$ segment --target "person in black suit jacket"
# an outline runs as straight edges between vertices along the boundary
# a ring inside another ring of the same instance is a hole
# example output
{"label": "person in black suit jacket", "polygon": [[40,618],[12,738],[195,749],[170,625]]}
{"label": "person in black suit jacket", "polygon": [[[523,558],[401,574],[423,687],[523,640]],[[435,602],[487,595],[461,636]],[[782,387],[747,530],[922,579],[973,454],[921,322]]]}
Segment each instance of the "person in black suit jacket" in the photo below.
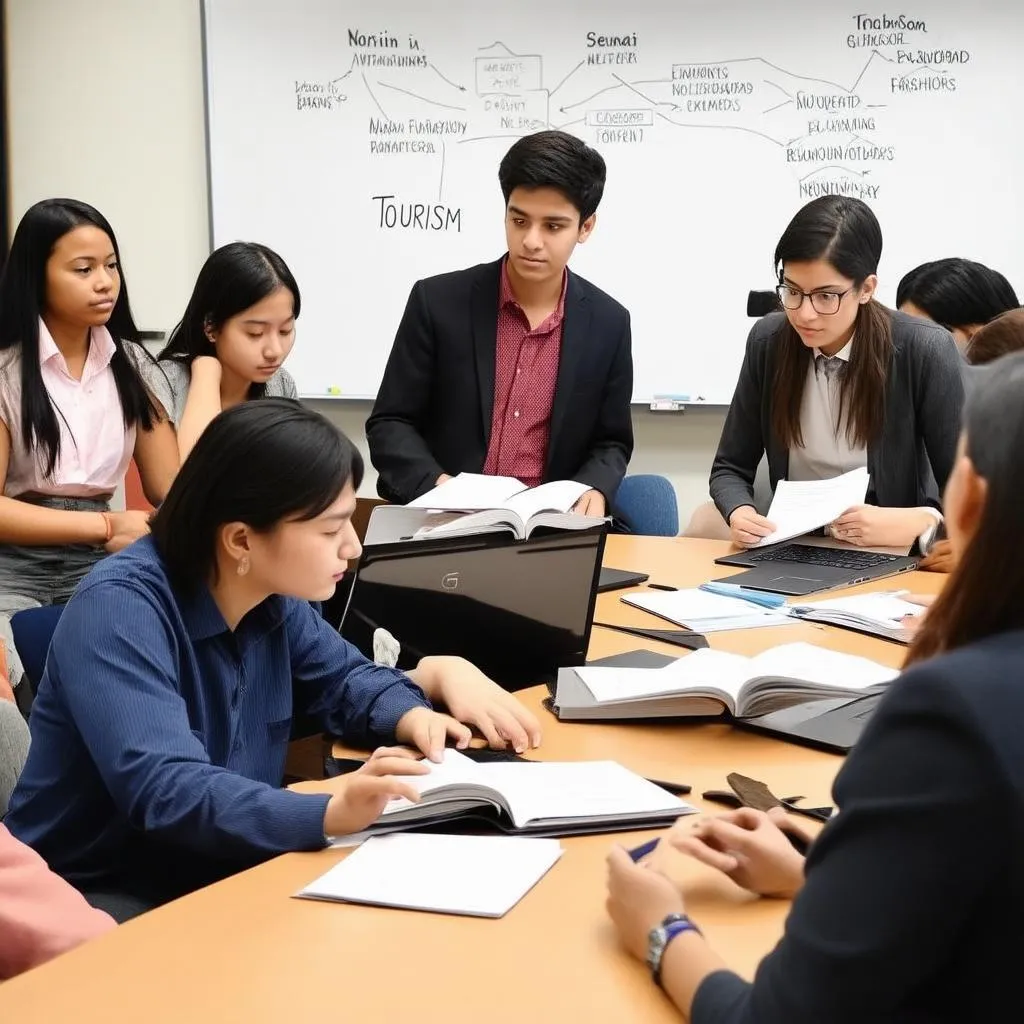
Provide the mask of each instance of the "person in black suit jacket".
{"label": "person in black suit jacket", "polygon": [[871,486],[864,504],[847,510],[830,528],[835,538],[864,547],[909,547],[940,520],[939,497],[953,464],[963,397],[962,359],[948,330],[887,309],[874,298],[883,237],[875,214],[861,200],[827,195],[804,206],[787,227],[774,251],[782,312],[769,314],[753,327],[710,476],[709,490],[737,545],[751,546],[772,533],[775,527],[754,507],[753,486],[758,465],[766,453],[772,489],[780,479],[805,481],[831,478],[858,468],[868,468]]}
{"label": "person in black suit jacket", "polygon": [[371,460],[378,472],[378,494],[404,505],[460,471],[514,476],[530,486],[551,480],[574,479],[592,488],[579,500],[577,511],[604,516],[625,473],[633,445],[631,413],[632,369],[629,311],[595,286],[566,269],[571,252],[591,234],[605,181],[605,160],[580,140],[564,132],[546,131],[520,139],[507,153],[498,172],[506,207],[507,255],[495,262],[418,281],[412,289],[366,430]]}
{"label": "person in black suit jacket", "polygon": [[[743,887],[763,895],[796,895],[783,938],[758,968],[753,985],[729,971],[685,917],[684,896],[655,866],[635,865],[625,851],[615,850],[609,860],[609,909],[629,950],[644,956],[650,930],[666,927],[675,933],[653,958],[667,994],[694,1024],[832,1024],[1024,1020],[1024,931],[1017,925],[1024,913],[1024,751],[1019,738],[1024,707],[1024,550],[1019,541],[1019,482],[1024,472],[1024,353],[1013,353],[980,370],[967,400],[964,433],[945,495],[946,523],[958,566],[921,624],[903,675],[893,683],[835,781],[836,813],[813,844],[804,866],[771,818],[748,809],[694,825],[682,820],[662,842],[727,873]],[[669,913],[683,916],[662,926]]]}

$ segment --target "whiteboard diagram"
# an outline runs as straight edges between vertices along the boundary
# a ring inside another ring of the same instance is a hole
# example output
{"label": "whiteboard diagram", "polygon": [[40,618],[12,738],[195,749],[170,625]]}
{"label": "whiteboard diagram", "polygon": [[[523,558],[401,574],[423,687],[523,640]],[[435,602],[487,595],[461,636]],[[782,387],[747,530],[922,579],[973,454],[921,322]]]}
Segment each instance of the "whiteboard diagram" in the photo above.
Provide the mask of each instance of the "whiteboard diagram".
{"label": "whiteboard diagram", "polygon": [[[309,298],[293,360],[302,394],[373,397],[409,290],[416,279],[496,258],[503,252],[502,201],[497,185],[498,162],[517,137],[551,127],[573,132],[598,149],[608,163],[608,184],[594,235],[574,256],[572,267],[631,308],[637,401],[668,393],[686,401],[728,402],[749,326],[743,315],[747,289],[772,287],[771,251],[789,218],[806,200],[833,193],[860,197],[878,212],[887,244],[882,296],[891,299],[900,275],[923,260],[959,254],[989,262],[1024,287],[1020,253],[1013,238],[1020,224],[1018,191],[1002,168],[1020,167],[1024,146],[1003,124],[1005,102],[1024,94],[1024,77],[1009,41],[1024,37],[1024,8],[981,0],[970,23],[952,0],[918,4],[914,14],[859,14],[834,6],[797,2],[775,11],[754,3],[660,3],[551,5],[525,0],[512,13],[457,1],[432,11],[406,2],[355,3],[206,0],[214,242],[252,236],[281,250]],[[344,316],[327,312],[342,300]]]}

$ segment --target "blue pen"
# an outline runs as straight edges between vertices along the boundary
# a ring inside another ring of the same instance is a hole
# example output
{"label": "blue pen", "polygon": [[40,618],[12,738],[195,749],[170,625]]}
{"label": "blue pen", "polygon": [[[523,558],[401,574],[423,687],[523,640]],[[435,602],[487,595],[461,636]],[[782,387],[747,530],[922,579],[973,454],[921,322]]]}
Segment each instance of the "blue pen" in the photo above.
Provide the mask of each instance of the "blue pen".
{"label": "blue pen", "polygon": [[628,851],[631,858],[634,862],[638,862],[654,851],[660,841],[660,837],[649,841],[635,848]]}
{"label": "blue pen", "polygon": [[755,591],[743,588],[737,585],[720,582],[709,581],[700,585],[698,589],[723,596],[737,598],[768,609],[774,609],[782,607],[786,601],[785,595]]}

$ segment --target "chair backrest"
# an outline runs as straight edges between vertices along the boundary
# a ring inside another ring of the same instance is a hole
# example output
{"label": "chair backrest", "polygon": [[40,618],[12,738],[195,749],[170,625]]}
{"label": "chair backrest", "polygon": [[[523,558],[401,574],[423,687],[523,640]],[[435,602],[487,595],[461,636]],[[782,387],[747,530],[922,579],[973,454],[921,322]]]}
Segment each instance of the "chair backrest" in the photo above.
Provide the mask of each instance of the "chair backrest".
{"label": "chair backrest", "polygon": [[18,694],[23,711],[27,711],[31,701],[26,702],[25,696],[32,697],[43,675],[50,642],[63,610],[63,604],[22,610],[12,615],[10,621],[15,645],[24,670],[24,677],[18,688]]}
{"label": "chair backrest", "polygon": [[370,517],[375,507],[386,504],[385,499],[358,497],[355,512],[352,517],[352,523],[361,544],[365,538]]}
{"label": "chair backrest", "polygon": [[676,536],[679,531],[679,519],[677,499],[674,488],[666,477],[653,474],[638,474],[623,478],[615,498],[612,510],[616,516],[622,520],[632,533],[647,536]]}

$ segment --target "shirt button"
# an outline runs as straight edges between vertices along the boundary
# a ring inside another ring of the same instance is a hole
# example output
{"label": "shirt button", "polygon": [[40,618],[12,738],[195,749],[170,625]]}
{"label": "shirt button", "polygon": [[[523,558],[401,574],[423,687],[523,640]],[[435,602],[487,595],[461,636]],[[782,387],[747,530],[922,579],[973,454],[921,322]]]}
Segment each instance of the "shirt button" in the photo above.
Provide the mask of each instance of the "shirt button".
{"label": "shirt button", "polygon": [[516,371],[516,375],[519,376],[521,373],[521,368],[517,367]]}
{"label": "shirt button", "polygon": [[514,416],[515,418],[519,418],[520,414],[520,410],[515,410],[514,412]]}

